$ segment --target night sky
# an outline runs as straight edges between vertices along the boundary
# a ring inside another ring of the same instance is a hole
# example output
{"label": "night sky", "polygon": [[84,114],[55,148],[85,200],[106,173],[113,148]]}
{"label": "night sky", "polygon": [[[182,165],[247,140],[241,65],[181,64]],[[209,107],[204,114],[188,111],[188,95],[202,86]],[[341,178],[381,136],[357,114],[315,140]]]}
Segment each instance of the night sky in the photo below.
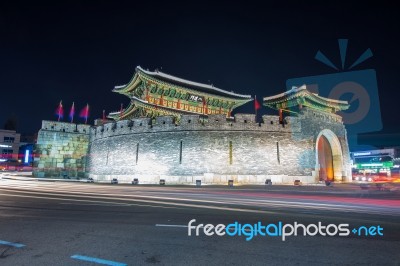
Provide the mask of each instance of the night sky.
{"label": "night sky", "polygon": [[[263,5],[249,1],[238,3],[228,1],[215,3],[211,1],[182,2],[166,1],[159,3],[155,1],[122,2],[112,1],[96,1],[83,4],[74,1],[42,3],[36,1],[28,3],[10,1],[0,4],[0,74],[1,98],[0,127],[11,117],[17,118],[19,133],[32,134],[40,130],[41,120],[56,120],[55,110],[62,99],[64,107],[64,121],[68,121],[68,111],[74,100],[77,112],[89,102],[90,108],[90,120],[101,117],[103,108],[107,112],[118,111],[122,102],[127,107],[129,99],[111,91],[115,85],[126,84],[134,74],[135,67],[139,65],[146,69],[153,70],[157,68],[163,72],[194,81],[212,84],[219,88],[244,94],[257,95],[258,99],[286,91],[286,79],[298,77],[334,73],[338,72],[314,59],[316,52],[320,50],[337,65],[341,65],[337,39],[342,38],[349,39],[346,62],[353,62],[369,47],[375,55],[353,70],[376,69],[384,130],[379,133],[393,138],[391,145],[400,145],[400,138],[396,134],[400,132],[399,113],[399,67],[400,57],[399,40],[400,35],[398,10],[393,6],[372,6],[345,3],[302,4],[286,3]],[[255,112],[251,102],[236,110],[236,112]],[[84,121],[76,115],[74,121]],[[264,107],[262,113],[268,112]]]}

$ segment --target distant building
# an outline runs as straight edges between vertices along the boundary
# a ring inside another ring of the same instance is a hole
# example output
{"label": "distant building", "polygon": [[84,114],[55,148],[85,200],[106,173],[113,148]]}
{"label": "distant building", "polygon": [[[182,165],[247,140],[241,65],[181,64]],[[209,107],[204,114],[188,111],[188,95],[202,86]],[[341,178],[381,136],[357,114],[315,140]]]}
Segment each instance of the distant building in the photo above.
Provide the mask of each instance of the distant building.
{"label": "distant building", "polygon": [[352,161],[353,173],[359,173],[357,172],[366,173],[370,173],[374,174],[381,173],[386,173],[391,174],[395,172],[399,172],[400,164],[400,147],[395,147],[389,148],[382,149],[369,150],[353,152],[350,153]]}
{"label": "distant building", "polygon": [[13,130],[6,130],[0,129],[0,162],[3,161],[3,162],[10,159],[17,160],[18,160],[18,155],[20,143],[20,134]]}

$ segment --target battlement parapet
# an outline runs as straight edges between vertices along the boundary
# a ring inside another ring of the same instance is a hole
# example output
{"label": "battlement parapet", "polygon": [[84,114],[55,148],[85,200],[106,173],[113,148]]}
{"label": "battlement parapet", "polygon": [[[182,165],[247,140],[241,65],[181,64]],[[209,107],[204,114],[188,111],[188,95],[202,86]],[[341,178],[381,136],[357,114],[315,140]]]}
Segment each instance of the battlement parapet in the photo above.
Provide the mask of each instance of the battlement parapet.
{"label": "battlement parapet", "polygon": [[52,131],[61,132],[72,133],[89,134],[90,132],[90,125],[80,124],[71,123],[67,122],[51,121],[43,120],[41,130],[45,130]]}
{"label": "battlement parapet", "polygon": [[90,127],[90,125],[82,124],[77,124],[77,132],[85,134],[89,134],[90,132],[91,125]]}
{"label": "battlement parapet", "polygon": [[128,134],[142,133],[147,132],[151,133],[171,131],[171,132],[182,131],[257,131],[280,132],[284,132],[288,133],[293,132],[298,132],[301,126],[298,119],[294,117],[287,117],[284,124],[279,124],[279,116],[263,116],[263,122],[257,123],[254,114],[237,114],[234,119],[230,119],[223,115],[210,115],[206,118],[202,119],[199,115],[182,115],[178,123],[175,120],[173,116],[160,116],[153,120],[149,118],[135,118],[131,120],[124,120],[116,122],[112,122],[91,128],[92,140],[96,139],[114,136]]}
{"label": "battlement parapet", "polygon": [[235,122],[240,123],[256,123],[256,115],[254,114],[235,114],[234,117]]}
{"label": "battlement parapet", "polygon": [[131,120],[112,121],[96,126],[63,122],[47,121],[42,121],[42,129],[50,131],[64,132],[86,134],[91,134],[91,139],[95,139],[113,136],[147,132],[152,133],[170,131],[232,131],[261,131],[276,132],[297,133],[301,131],[301,127],[302,121],[309,119],[320,121],[323,123],[333,123],[339,125],[343,124],[341,117],[337,115],[319,111],[317,110],[304,108],[297,116],[286,116],[281,123],[278,115],[262,115],[262,122],[256,122],[256,118],[254,114],[236,114],[233,119],[226,118],[226,115],[210,115],[206,118],[201,118],[200,115],[182,115],[178,123],[173,116],[161,116],[157,117],[153,120],[147,117],[139,118],[135,118]]}
{"label": "battlement parapet", "polygon": [[175,128],[175,118],[172,116],[159,116],[155,118],[155,122],[153,126],[153,130],[157,130],[158,129],[163,130],[168,129]]}

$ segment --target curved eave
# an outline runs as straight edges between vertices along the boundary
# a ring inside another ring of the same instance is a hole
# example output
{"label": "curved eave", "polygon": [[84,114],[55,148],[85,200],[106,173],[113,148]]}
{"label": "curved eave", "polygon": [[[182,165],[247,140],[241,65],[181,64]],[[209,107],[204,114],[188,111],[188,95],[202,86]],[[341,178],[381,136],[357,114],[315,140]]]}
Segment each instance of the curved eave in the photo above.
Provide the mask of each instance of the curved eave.
{"label": "curved eave", "polygon": [[119,85],[114,87],[113,92],[116,92],[124,95],[129,96],[129,92],[134,90],[140,83],[141,81],[139,76],[137,72],[136,72],[128,83],[124,85]]}
{"label": "curved eave", "polygon": [[332,104],[349,105],[347,101],[338,100],[329,98],[323,97],[317,94],[313,93],[312,94],[313,96],[322,100],[328,102]]}
{"label": "curved eave", "polygon": [[[292,101],[297,98],[304,98],[312,103],[320,105],[324,107],[331,108],[335,110],[347,110],[350,106],[347,101],[336,100],[323,97],[310,92],[306,89],[306,85],[298,88],[294,88],[286,92],[277,95],[263,98],[263,105],[273,108],[277,109],[275,106],[284,102]],[[292,107],[298,104],[289,103],[288,107]]]}
{"label": "curved eave", "polygon": [[254,99],[250,99],[246,100],[241,100],[240,102],[236,103],[235,104],[232,108],[232,110],[245,104],[253,100]]}
{"label": "curved eave", "polygon": [[[139,72],[145,75],[152,77],[162,83],[165,83],[171,86],[176,86],[186,90],[193,90],[199,93],[206,93],[210,94],[215,93],[222,94],[224,95],[216,95],[218,96],[225,97],[236,100],[244,100],[251,99],[251,95],[245,95],[227,91],[210,85],[191,81],[180,78],[161,72],[153,72],[145,70],[139,66],[135,69]],[[204,89],[207,90],[208,91],[204,91]]]}
{"label": "curved eave", "polygon": [[131,101],[128,107],[122,111],[122,116],[120,111],[116,112],[112,112],[107,115],[107,118],[110,118],[118,121],[119,120],[123,119],[124,117],[129,116],[132,111],[134,111],[135,107],[135,106]]}
{"label": "curved eave", "polygon": [[[133,96],[131,99],[133,103],[131,104],[134,106],[145,106],[150,108],[154,108],[163,110],[177,114],[188,114],[203,115],[196,112],[195,112],[184,110],[178,110],[174,108],[162,106],[160,105],[156,105],[149,103],[148,102]],[[232,110],[238,106],[242,105],[240,104],[236,105],[232,109]]]}
{"label": "curved eave", "polygon": [[[230,102],[234,102],[234,104],[231,109],[231,110],[235,110],[234,109],[247,103],[248,102],[252,101],[254,99],[234,99],[236,100],[229,99]],[[130,97],[132,100],[137,99],[138,99],[138,98],[134,96],[130,96]],[[147,102],[142,99],[140,99],[140,101],[145,102]],[[218,107],[212,106],[216,108]],[[177,98],[176,101],[178,100]]]}
{"label": "curved eave", "polygon": [[180,86],[180,85],[173,84],[162,81],[159,80],[154,77],[149,76],[145,74],[140,74],[140,79],[144,81],[157,83],[158,85],[163,86],[175,88],[175,89],[180,90],[196,95],[200,95],[206,98],[217,98],[224,101],[235,102],[241,103],[239,105],[239,106],[250,101],[254,99],[250,98],[244,98],[246,99],[241,98],[237,98],[218,95],[209,93],[209,92],[200,91]]}

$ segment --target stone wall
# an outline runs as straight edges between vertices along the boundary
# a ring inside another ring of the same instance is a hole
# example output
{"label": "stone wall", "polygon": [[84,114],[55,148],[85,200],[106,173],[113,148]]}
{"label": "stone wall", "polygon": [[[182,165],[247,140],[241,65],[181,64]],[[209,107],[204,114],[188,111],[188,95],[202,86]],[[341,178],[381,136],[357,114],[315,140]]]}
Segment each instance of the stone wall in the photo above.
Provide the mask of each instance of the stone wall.
{"label": "stone wall", "polygon": [[60,178],[67,177],[84,177],[86,169],[86,159],[88,148],[90,127],[91,126],[71,123],[48,121],[42,121],[42,127],[38,134],[37,144],[35,148],[36,152],[36,157],[34,163],[34,169],[33,174],[37,177],[55,177]]}
{"label": "stone wall", "polygon": [[342,143],[344,176],[348,174],[349,166],[348,148],[345,129],[338,115],[304,109],[298,117],[286,117],[284,125],[279,123],[279,116],[264,115],[262,123],[256,123],[254,115],[244,114],[236,114],[234,120],[228,120],[222,115],[210,115],[206,121],[197,115],[183,116],[178,124],[170,117],[159,117],[154,121],[148,118],[140,118],[109,123],[101,126],[91,128],[88,167],[89,175],[100,182],[116,178],[130,182],[133,178],[139,178],[141,183],[158,183],[160,179],[166,179],[166,183],[191,184],[198,180],[211,184],[226,183],[229,179],[237,183],[248,184],[263,184],[267,178],[279,183],[293,183],[294,178],[306,183],[316,182],[318,175],[316,156],[316,140],[321,130],[328,129],[335,133]]}
{"label": "stone wall", "polygon": [[[315,110],[306,110],[302,112],[301,121],[301,134],[296,135],[294,138],[295,141],[300,140],[306,138],[313,138],[313,150],[316,151],[317,139],[318,135],[323,131],[327,129],[333,132],[336,136],[340,143],[342,155],[343,156],[342,160],[343,166],[341,175],[343,178],[342,180],[336,179],[338,181],[351,181],[352,177],[350,159],[350,155],[347,137],[347,132],[342,122],[342,119],[339,115],[331,114]],[[313,160],[315,171],[318,172],[318,165],[315,159]],[[311,155],[315,157],[315,152]],[[329,136],[327,136],[327,137],[329,141]],[[316,172],[316,177],[318,174]]]}
{"label": "stone wall", "polygon": [[227,184],[228,180],[233,180],[237,184],[264,184],[266,179],[271,179],[273,183],[286,183],[293,184],[294,180],[299,179],[304,183],[314,183],[318,181],[317,140],[322,133],[328,132],[327,137],[341,151],[340,165],[334,167],[341,170],[334,177],[341,181],[342,177],[351,178],[350,160],[345,129],[340,116],[315,110],[304,108],[298,116],[286,117],[281,125],[278,116],[264,115],[261,123],[257,123],[254,114],[238,114],[232,119],[228,119],[223,115],[210,115],[207,120],[197,115],[183,115],[178,123],[170,116],[157,117],[153,120],[149,118],[139,118],[114,122],[106,121],[95,126],[81,125],[61,122],[43,121],[42,128],[39,132],[36,152],[39,157],[35,162],[34,175],[38,177],[62,177],[66,175],[73,177],[91,176],[98,181],[108,181],[115,178],[123,182],[129,182],[136,178],[142,183],[157,183],[164,178],[167,184],[195,184],[196,180],[201,180],[203,184]]}
{"label": "stone wall", "polygon": [[[134,173],[139,174],[147,174],[151,171],[155,175],[200,175],[204,173],[233,174],[238,175],[277,174],[283,172],[292,175],[311,175],[311,168],[304,168],[297,162],[308,160],[305,158],[301,158],[306,150],[312,149],[312,140],[291,141],[291,133],[229,131],[205,130],[203,131],[167,131],[154,134],[144,133],[121,135],[94,140],[90,147],[90,174],[104,174],[109,175]],[[278,144],[280,149],[278,159]]]}

